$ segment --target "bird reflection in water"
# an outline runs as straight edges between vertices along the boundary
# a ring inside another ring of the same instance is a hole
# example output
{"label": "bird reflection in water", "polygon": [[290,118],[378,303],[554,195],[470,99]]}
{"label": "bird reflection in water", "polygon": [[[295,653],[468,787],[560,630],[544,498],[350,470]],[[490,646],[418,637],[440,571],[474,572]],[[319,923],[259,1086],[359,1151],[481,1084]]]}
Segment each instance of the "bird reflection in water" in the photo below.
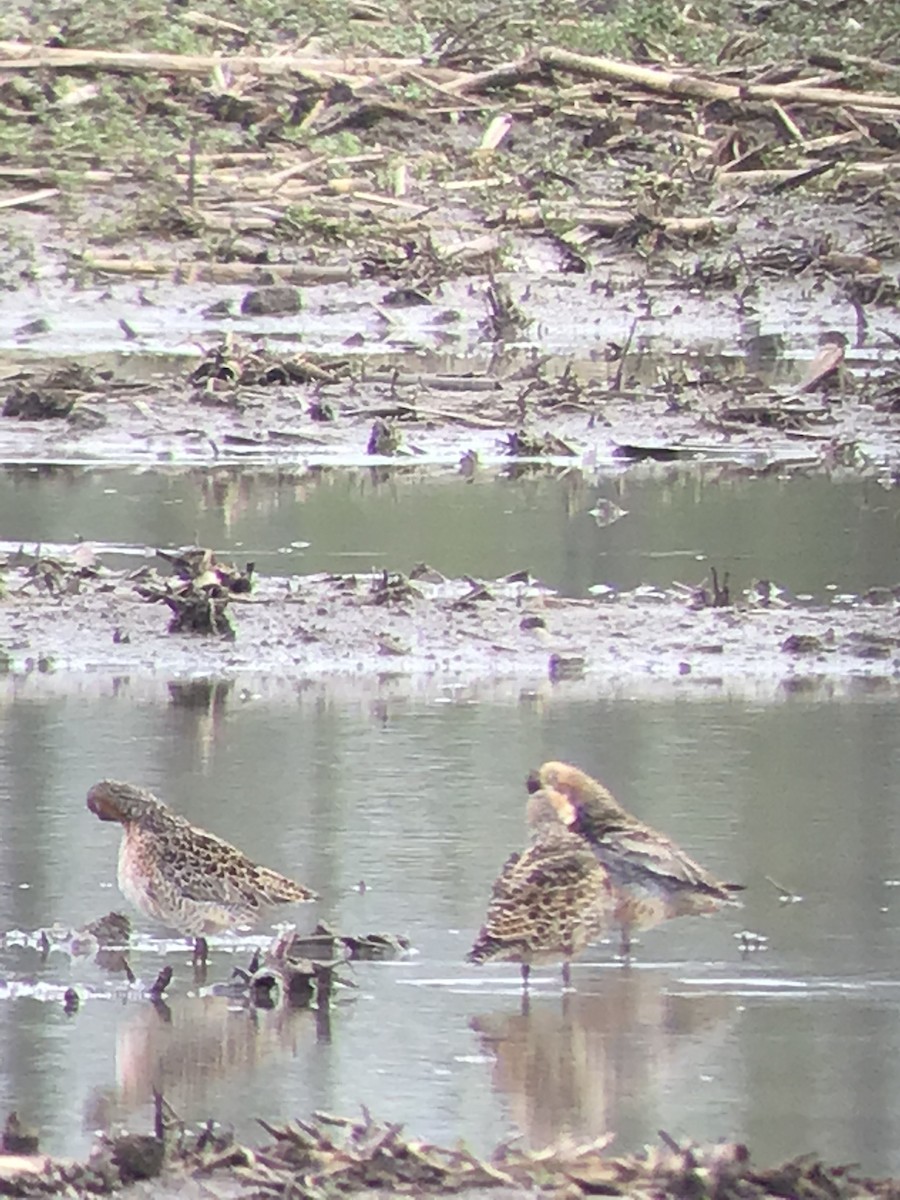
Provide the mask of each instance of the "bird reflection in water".
{"label": "bird reflection in water", "polygon": [[84,1125],[91,1129],[104,1129],[151,1104],[154,1093],[161,1093],[168,1105],[185,1120],[201,1119],[220,1108],[219,1097],[230,1087],[240,1088],[266,1061],[294,1060],[301,1045],[330,1041],[329,1010],[280,1006],[268,1009],[238,1004],[232,995],[184,996],[136,1004],[118,1026],[116,1041],[116,1085],[111,1095],[99,1090],[88,1101]]}
{"label": "bird reflection in water", "polygon": [[554,1144],[564,1133],[583,1141],[607,1131],[620,1131],[632,1115],[645,1122],[659,1100],[683,1077],[685,1088],[695,1086],[698,1059],[710,1060],[710,1041],[717,1041],[734,1011],[734,1001],[719,994],[668,994],[657,972],[608,972],[590,983],[594,990],[571,992],[545,1002],[524,997],[520,1011],[477,1016],[469,1023],[479,1037],[483,1051],[494,1058],[493,1088],[507,1098],[511,1117],[532,1148]]}

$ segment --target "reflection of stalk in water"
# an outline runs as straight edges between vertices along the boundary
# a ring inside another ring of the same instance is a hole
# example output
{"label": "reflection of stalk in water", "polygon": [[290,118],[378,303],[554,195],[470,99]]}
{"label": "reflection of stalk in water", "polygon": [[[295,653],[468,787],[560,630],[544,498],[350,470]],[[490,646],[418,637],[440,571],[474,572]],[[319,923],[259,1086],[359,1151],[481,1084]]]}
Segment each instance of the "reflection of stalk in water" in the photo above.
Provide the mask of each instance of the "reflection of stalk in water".
{"label": "reflection of stalk in water", "polygon": [[315,1040],[322,1040],[319,1014],[287,1007],[264,1011],[252,1008],[236,1008],[233,996],[184,996],[141,1006],[119,1027],[116,1045],[116,1072],[115,1117],[145,1105],[156,1090],[180,1113],[192,1113],[212,1107],[210,1098],[219,1091],[217,1084],[249,1074],[265,1060],[278,1056],[295,1057],[298,1039],[314,1032]]}

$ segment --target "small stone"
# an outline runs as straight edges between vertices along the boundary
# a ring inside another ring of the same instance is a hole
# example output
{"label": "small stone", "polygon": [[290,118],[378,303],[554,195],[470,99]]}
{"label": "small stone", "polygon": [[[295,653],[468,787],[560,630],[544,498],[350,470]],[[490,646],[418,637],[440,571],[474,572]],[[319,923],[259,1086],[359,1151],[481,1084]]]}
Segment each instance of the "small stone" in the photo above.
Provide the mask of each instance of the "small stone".
{"label": "small stone", "polygon": [[542,617],[534,614],[530,614],[523,617],[520,622],[520,629],[524,630],[539,629],[546,629],[546,620]]}
{"label": "small stone", "polygon": [[291,315],[301,311],[302,301],[300,292],[295,286],[273,285],[246,292],[241,305],[241,313],[245,315]]}
{"label": "small stone", "polygon": [[824,648],[822,640],[814,635],[804,634],[792,634],[787,637],[781,646],[782,652],[794,654],[812,654],[821,652]]}

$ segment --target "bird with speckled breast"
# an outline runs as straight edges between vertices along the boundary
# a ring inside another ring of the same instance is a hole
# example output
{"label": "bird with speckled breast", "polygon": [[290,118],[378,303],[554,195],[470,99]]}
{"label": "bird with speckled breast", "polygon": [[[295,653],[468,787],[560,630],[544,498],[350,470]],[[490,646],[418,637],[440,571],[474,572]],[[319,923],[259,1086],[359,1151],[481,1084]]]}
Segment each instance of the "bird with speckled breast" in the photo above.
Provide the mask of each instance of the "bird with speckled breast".
{"label": "bird with speckled breast", "polygon": [[118,822],[124,829],[118,857],[118,885],[125,897],[145,916],[195,938],[194,956],[196,962],[206,962],[206,935],[256,923],[268,909],[281,905],[316,900],[316,893],[273,870],[256,864],[233,845],[190,823],[148,791],[127,783],[108,779],[95,784],[87,794],[87,808],[101,820]]}
{"label": "bird with speckled breast", "polygon": [[711,914],[726,905],[740,905],[734,893],[743,890],[743,885],[722,882],[688,856],[676,843],[626,811],[604,785],[571,764],[549,761],[528,776],[527,787],[533,795],[549,789],[562,794],[570,804],[567,828],[584,839],[609,875],[615,898],[614,926],[618,926],[621,936],[620,953],[626,958],[630,953],[632,932],[647,929],[674,917]]}
{"label": "bird with speckled breast", "polygon": [[548,788],[536,790],[528,801],[527,816],[532,838],[529,848],[509,856],[493,886],[485,921],[466,959],[477,964],[502,960],[520,962],[523,987],[527,990],[532,962],[562,962],[563,985],[570,987],[570,962],[612,924],[614,897],[609,876],[583,838],[569,831],[568,824],[575,817],[565,796]]}

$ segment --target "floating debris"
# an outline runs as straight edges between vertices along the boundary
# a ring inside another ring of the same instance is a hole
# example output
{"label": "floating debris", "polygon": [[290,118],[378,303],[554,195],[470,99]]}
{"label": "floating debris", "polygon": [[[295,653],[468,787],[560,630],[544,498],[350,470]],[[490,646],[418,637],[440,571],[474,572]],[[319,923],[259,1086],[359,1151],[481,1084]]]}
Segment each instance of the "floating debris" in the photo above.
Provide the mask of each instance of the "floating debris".
{"label": "floating debris", "polygon": [[[306,935],[295,934],[287,952],[311,959],[336,959],[342,956],[351,960],[382,960],[399,958],[408,954],[411,949],[409,939],[401,935],[385,933],[373,933],[362,935],[342,934],[334,930],[326,922],[319,922],[311,933]],[[365,891],[365,886],[361,884],[361,889]]]}
{"label": "floating debris", "polygon": [[[304,355],[279,356],[255,346],[251,349],[230,335],[221,343],[207,352],[205,357],[189,376],[189,382],[195,385],[202,385],[193,398],[200,401],[206,395],[239,387],[250,387],[274,384],[314,384],[321,386],[337,383],[349,373],[346,361],[314,362]],[[249,296],[261,297],[263,293],[273,293],[274,300],[286,306],[280,312],[298,312],[300,307],[292,308],[288,293],[299,296],[296,288],[264,288],[245,297],[245,305]],[[250,310],[242,306],[242,311],[246,316],[258,302],[253,299]],[[284,291],[285,296],[276,297]]]}
{"label": "floating debris", "polygon": [[68,556],[44,554],[38,545],[31,554],[21,546],[0,562],[0,568],[18,572],[23,581],[21,591],[34,591],[51,595],[80,595],[83,582],[99,579],[103,573],[98,563],[96,555],[90,544],[82,543]]}
{"label": "floating debris", "polygon": [[5,1154],[28,1155],[37,1153],[39,1145],[39,1136],[37,1131],[23,1125],[16,1111],[11,1111],[7,1116],[0,1139],[0,1148]]}
{"label": "floating debris", "polygon": [[[344,986],[354,986],[345,980],[339,980],[334,970],[349,959],[348,953],[338,953],[327,961],[320,957],[297,957],[297,947],[304,945],[302,940],[296,940],[295,928],[291,926],[280,932],[272,941],[262,956],[256,953],[247,970],[235,967],[232,983],[227,986],[227,992],[242,994],[256,1006],[263,1008],[276,1008],[284,1005],[296,1008],[314,1007],[323,1012],[329,1007],[335,984],[339,982]],[[339,950],[340,942],[335,941],[331,943]]]}
{"label": "floating debris", "polygon": [[628,515],[628,511],[609,499],[599,499],[592,509],[588,510],[588,514],[594,518],[596,524],[601,528],[610,526]]}
{"label": "floating debris", "polygon": [[842,382],[842,366],[848,341],[847,337],[840,331],[829,331],[822,335],[819,343],[820,349],[808,367],[800,388],[800,392],[810,392],[826,387],[832,386],[836,378],[839,387]]}
{"label": "floating debris", "polygon": [[80,931],[87,935],[94,937],[101,946],[124,946],[129,943],[131,935],[131,922],[128,916],[118,911],[111,912],[86,924]]}
{"label": "floating debris", "polygon": [[504,341],[519,336],[531,323],[512,296],[510,289],[505,283],[491,276],[485,292],[487,315],[480,324],[480,330],[486,339],[492,341]]}
{"label": "floating debris", "polygon": [[790,904],[802,902],[803,897],[780,884],[775,879],[768,875],[764,875],[764,879],[774,887],[779,893],[779,901],[784,904]]}
{"label": "floating debris", "polygon": [[15,382],[4,399],[0,415],[27,421],[41,421],[67,418],[71,423],[80,411],[91,413],[83,427],[101,427],[106,424],[106,416],[96,408],[87,410],[83,403],[85,397],[104,398],[112,389],[110,382],[95,375],[89,368],[73,362],[53,370],[38,382]]}
{"label": "floating debris", "polygon": [[768,949],[769,940],[768,936],[762,934],[751,930],[742,930],[733,935],[738,944],[742,954],[752,953]]}
{"label": "floating debris", "polygon": [[446,582],[446,578],[440,571],[423,562],[413,566],[409,573],[409,579],[425,583],[436,584],[442,584]]}
{"label": "floating debris", "polygon": [[716,568],[710,567],[710,585],[706,581],[693,591],[690,606],[694,610],[712,607],[717,608],[728,607],[732,604],[730,592],[729,572],[723,572],[721,586]]}

